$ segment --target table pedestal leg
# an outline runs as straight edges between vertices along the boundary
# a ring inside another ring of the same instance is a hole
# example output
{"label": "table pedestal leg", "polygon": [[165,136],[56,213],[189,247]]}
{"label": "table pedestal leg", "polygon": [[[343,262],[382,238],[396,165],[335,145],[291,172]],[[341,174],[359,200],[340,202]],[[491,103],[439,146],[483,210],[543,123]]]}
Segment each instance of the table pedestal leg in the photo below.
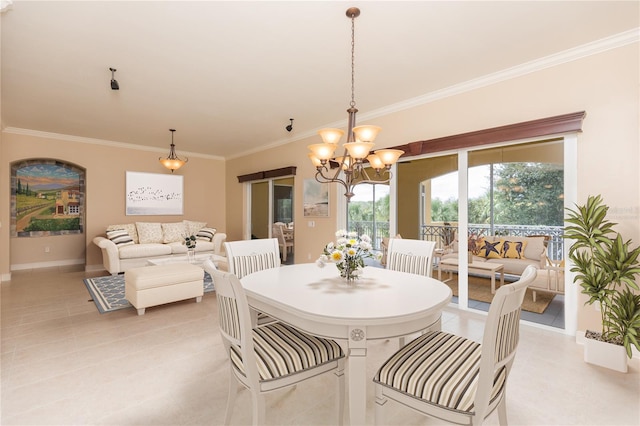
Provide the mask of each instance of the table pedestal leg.
{"label": "table pedestal leg", "polygon": [[350,327],[349,336],[348,369],[348,386],[350,421],[350,425],[364,425],[366,422],[366,401],[367,391],[366,356],[367,352],[365,330],[360,328]]}

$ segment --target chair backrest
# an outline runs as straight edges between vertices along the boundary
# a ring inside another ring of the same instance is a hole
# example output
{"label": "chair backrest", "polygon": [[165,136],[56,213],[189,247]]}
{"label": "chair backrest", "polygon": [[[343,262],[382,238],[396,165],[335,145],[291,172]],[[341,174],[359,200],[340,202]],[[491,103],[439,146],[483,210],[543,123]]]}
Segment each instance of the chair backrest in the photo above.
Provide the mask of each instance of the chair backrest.
{"label": "chair backrest", "polygon": [[284,224],[274,223],[272,226],[272,237],[277,239],[279,244],[279,245],[284,246],[286,245],[286,240],[285,238],[283,229],[285,225]]}
{"label": "chair backrest", "polygon": [[388,243],[386,268],[391,270],[405,272],[431,277],[433,258],[433,253],[435,246],[435,242],[431,241],[396,238],[391,238]]}
{"label": "chair backrest", "polygon": [[205,264],[205,269],[212,277],[215,288],[218,307],[219,325],[221,337],[233,368],[247,379],[248,384],[256,390],[259,382],[259,374],[254,349],[250,309],[242,286],[239,280],[235,275],[212,268]]}
{"label": "chair backrest", "polygon": [[[537,268],[529,264],[517,282],[499,287],[493,299],[489,311],[484,331],[477,392],[474,406],[478,414],[486,412],[491,398],[491,391],[494,379],[499,376],[506,382],[515,355],[519,340],[519,332],[521,308],[527,287],[534,281],[537,275]],[[503,375],[495,374],[502,368],[506,369]]]}
{"label": "chair backrest", "polygon": [[280,253],[278,241],[275,237],[268,239],[259,239],[225,242],[225,248],[227,256],[229,272],[235,275],[240,279],[251,273],[280,266]]}

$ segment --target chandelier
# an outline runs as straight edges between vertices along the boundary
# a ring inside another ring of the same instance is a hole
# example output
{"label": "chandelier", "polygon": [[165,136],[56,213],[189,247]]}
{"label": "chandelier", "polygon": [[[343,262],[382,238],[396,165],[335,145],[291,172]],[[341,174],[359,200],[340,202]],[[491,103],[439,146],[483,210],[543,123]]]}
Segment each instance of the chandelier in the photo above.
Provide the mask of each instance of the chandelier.
{"label": "chandelier", "polygon": [[[348,116],[347,142],[343,144],[344,150],[343,156],[337,157],[333,156],[344,133],[341,129],[327,128],[317,131],[324,142],[307,146],[311,151],[308,155],[312,163],[317,168],[315,179],[321,183],[339,183],[345,188],[345,194],[348,202],[354,194],[354,187],[359,184],[381,184],[388,183],[392,177],[390,169],[405,151],[394,149],[382,149],[371,152],[374,146],[373,142],[381,128],[373,125],[366,125],[356,126],[356,108],[354,87],[355,79],[355,18],[360,15],[360,9],[351,6],[346,12],[347,17],[351,19],[351,99]],[[371,178],[367,171],[368,166],[375,171],[375,179]],[[331,172],[331,168],[336,168],[335,172]]]}
{"label": "chandelier", "polygon": [[183,160],[179,158],[175,152],[175,146],[173,140],[175,129],[169,129],[171,132],[171,142],[169,156],[166,158],[159,157],[159,162],[173,173],[173,171],[178,169],[183,166],[188,161],[188,157]]}

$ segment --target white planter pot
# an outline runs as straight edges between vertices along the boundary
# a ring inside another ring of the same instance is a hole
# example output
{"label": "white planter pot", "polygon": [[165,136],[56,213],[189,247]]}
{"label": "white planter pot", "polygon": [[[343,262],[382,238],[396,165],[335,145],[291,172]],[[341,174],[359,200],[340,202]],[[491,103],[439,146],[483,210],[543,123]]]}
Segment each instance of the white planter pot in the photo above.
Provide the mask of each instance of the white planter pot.
{"label": "white planter pot", "polygon": [[628,358],[624,347],[619,345],[604,342],[589,338],[586,338],[584,342],[584,358],[585,362],[604,367],[624,373],[627,373]]}

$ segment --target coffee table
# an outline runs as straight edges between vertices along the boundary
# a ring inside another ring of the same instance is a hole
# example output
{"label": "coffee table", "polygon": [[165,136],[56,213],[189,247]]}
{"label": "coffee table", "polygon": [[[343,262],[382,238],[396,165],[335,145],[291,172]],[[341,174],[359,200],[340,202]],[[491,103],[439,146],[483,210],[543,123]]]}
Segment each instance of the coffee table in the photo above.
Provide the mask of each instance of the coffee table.
{"label": "coffee table", "polygon": [[[500,286],[504,285],[504,265],[497,263],[479,262],[475,261],[468,264],[468,271],[471,273],[475,273],[483,275],[488,274],[490,275],[491,283],[491,293],[495,295],[496,289],[496,273],[500,272]],[[453,272],[458,272],[458,258],[449,258],[447,259],[441,259],[438,265],[438,281],[446,282],[452,279]],[[441,276],[442,271],[449,272],[449,279],[442,281]]]}
{"label": "coffee table", "polygon": [[[174,256],[165,258],[151,259],[147,260],[148,265],[156,265],[154,266],[163,265],[181,263],[189,263],[186,253],[184,256]],[[201,266],[206,260],[211,258],[212,256],[209,252],[208,254],[195,254],[193,265]]]}

